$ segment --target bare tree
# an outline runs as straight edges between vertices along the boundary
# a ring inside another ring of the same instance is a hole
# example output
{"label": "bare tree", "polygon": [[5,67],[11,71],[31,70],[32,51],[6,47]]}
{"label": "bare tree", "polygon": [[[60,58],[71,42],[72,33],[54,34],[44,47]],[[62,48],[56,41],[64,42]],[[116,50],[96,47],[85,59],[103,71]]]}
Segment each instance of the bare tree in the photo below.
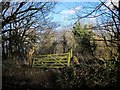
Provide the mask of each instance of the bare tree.
{"label": "bare tree", "polygon": [[[120,13],[119,9],[120,9],[119,7],[120,1],[118,2],[114,2],[111,0],[109,0],[109,2],[106,1],[108,0],[104,1],[106,0],[102,1],[104,0],[98,0],[100,1],[98,5],[98,2],[97,4],[93,4],[93,7],[92,5],[90,9],[90,7],[83,11],[85,13],[81,15],[84,15],[82,16],[78,13],[77,15],[78,21],[85,18],[95,18],[96,22],[96,23],[97,24],[92,27],[91,28],[98,32],[102,35],[107,46],[110,44],[108,43],[115,43],[113,44],[117,45],[117,50],[119,54],[118,57],[120,56]],[[105,35],[108,34],[109,36],[109,37]],[[86,10],[89,9],[91,10]]]}
{"label": "bare tree", "polygon": [[[35,44],[36,40],[36,36],[38,36],[35,34],[37,31],[34,30],[44,30],[42,29],[44,28],[51,27],[48,22],[50,18],[48,16],[53,7],[54,7],[55,3],[53,2],[1,2],[2,8],[2,13],[1,11],[2,17],[2,45],[3,49],[2,50],[3,54],[3,59],[5,59],[4,57],[13,56],[13,54],[18,53],[18,54],[21,58],[20,54],[20,52],[22,56],[24,51],[25,53],[27,49],[26,47],[29,47],[29,49],[31,45],[31,47]],[[30,37],[31,30],[31,28],[35,31],[33,35],[32,33]]]}

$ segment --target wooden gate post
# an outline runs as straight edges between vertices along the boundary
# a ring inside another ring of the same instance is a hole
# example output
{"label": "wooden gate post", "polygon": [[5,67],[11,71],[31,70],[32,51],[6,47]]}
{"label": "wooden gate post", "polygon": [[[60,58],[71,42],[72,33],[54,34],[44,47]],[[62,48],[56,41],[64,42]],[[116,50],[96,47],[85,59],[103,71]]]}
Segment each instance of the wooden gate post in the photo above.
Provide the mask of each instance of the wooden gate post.
{"label": "wooden gate post", "polygon": [[70,62],[72,57],[72,49],[70,49],[68,57],[68,66],[70,66]]}
{"label": "wooden gate post", "polygon": [[71,59],[73,55],[72,54],[72,49],[70,49],[70,57]]}

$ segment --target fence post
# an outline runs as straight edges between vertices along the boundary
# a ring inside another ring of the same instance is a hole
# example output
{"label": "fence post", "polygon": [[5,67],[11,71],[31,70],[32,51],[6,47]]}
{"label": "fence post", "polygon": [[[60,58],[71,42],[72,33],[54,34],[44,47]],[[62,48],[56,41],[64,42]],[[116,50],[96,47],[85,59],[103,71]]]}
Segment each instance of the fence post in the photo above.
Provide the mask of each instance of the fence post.
{"label": "fence post", "polygon": [[68,65],[67,66],[71,65],[70,64],[70,51],[68,54]]}
{"label": "fence post", "polygon": [[68,66],[70,66],[70,61],[72,57],[72,49],[70,49],[68,57]]}
{"label": "fence post", "polygon": [[70,58],[72,58],[72,49],[70,49]]}
{"label": "fence post", "polygon": [[32,58],[29,58],[29,67],[33,66],[32,65]]}

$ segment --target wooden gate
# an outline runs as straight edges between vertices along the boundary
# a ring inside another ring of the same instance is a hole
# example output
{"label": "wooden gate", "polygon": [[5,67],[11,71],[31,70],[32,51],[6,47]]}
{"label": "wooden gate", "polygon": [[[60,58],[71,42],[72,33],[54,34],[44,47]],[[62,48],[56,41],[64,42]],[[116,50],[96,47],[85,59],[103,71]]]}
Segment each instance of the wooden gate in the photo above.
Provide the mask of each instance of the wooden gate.
{"label": "wooden gate", "polygon": [[71,66],[70,65],[72,54],[72,49],[67,53],[59,54],[55,54],[41,55],[38,57],[33,58],[32,61],[32,67],[48,68],[63,68],[67,66]]}

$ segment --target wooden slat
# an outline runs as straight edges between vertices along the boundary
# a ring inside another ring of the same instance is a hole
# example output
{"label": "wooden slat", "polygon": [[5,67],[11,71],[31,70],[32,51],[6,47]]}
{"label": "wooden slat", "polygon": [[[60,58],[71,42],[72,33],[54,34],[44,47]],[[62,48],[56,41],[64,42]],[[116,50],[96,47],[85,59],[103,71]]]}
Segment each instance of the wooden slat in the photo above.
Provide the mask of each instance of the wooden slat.
{"label": "wooden slat", "polygon": [[49,67],[42,66],[38,66],[40,65],[34,67],[45,68],[50,68],[54,69],[52,68],[56,69],[60,68],[64,68],[66,66],[58,66],[60,67],[56,66],[47,66]]}
{"label": "wooden slat", "polygon": [[[51,61],[46,60],[41,62],[53,63],[51,62],[57,62],[54,60],[49,60]],[[67,62],[67,60],[61,60],[60,62],[65,63],[63,62]]]}

